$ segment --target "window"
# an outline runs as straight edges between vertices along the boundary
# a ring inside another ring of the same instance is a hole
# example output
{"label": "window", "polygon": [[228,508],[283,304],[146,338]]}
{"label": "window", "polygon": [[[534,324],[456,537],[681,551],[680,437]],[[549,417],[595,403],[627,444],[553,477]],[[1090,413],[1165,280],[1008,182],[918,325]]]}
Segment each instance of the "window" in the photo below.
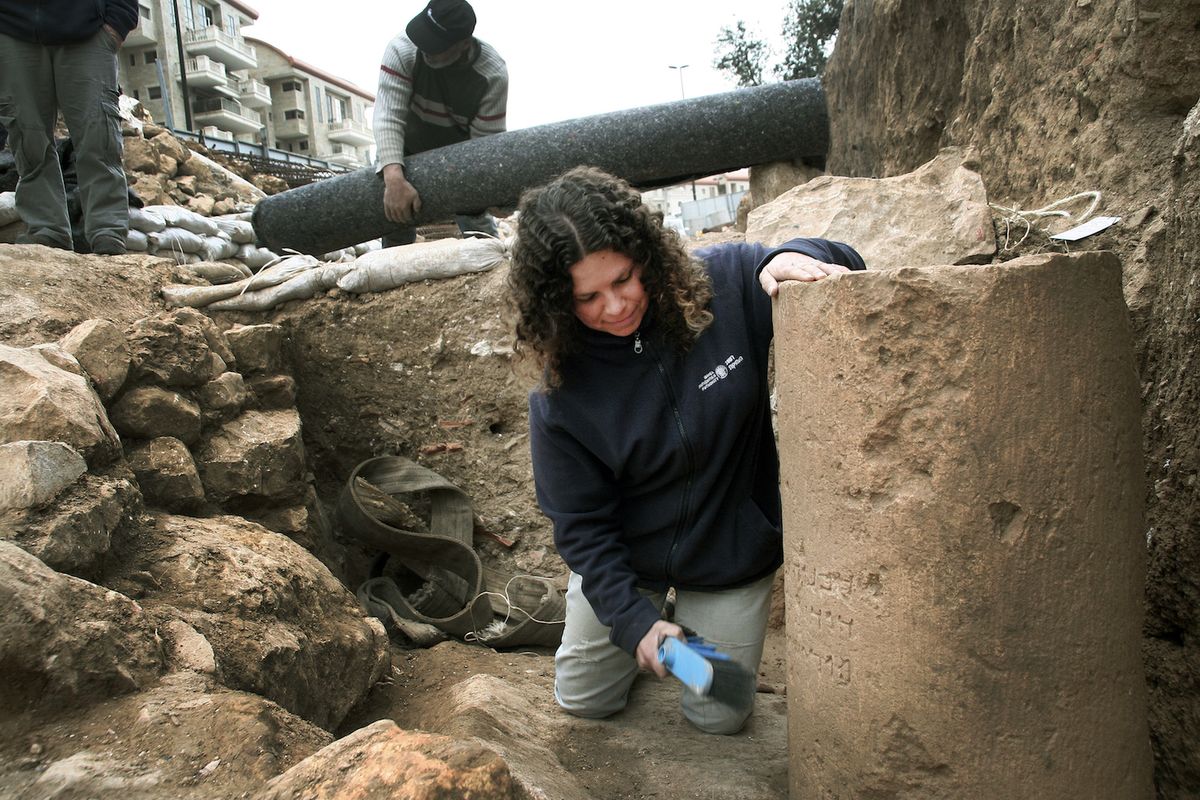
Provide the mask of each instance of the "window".
{"label": "window", "polygon": [[196,26],[196,22],[192,0],[182,0],[184,12],[185,27],[190,30],[194,29]]}
{"label": "window", "polygon": [[295,81],[286,81],[281,84],[281,90],[285,92],[300,92],[302,89],[302,84]]}
{"label": "window", "polygon": [[288,120],[294,119],[301,120],[305,118],[304,110],[295,109],[285,110],[284,118]]}
{"label": "window", "polygon": [[162,93],[161,86],[149,86],[148,89],[148,95],[149,99],[161,99]]}
{"label": "window", "polygon": [[283,149],[284,147],[283,143],[277,140],[274,145],[276,149]]}
{"label": "window", "polygon": [[319,86],[314,86],[315,106],[318,122],[324,122],[321,89]]}
{"label": "window", "polygon": [[347,110],[347,101],[343,98],[332,95],[327,93],[329,112],[329,118],[331,123],[342,121],[348,117]]}
{"label": "window", "polygon": [[214,23],[214,14],[213,9],[197,2],[196,6],[197,16],[200,27],[212,27]]}
{"label": "window", "polygon": [[142,18],[147,20],[151,20],[151,9],[147,6],[139,4],[139,13]]}
{"label": "window", "polygon": [[309,145],[308,140],[300,140],[299,145],[299,150],[304,151],[308,150]]}
{"label": "window", "polygon": [[238,33],[238,21],[236,15],[232,14],[225,14],[225,31],[231,35],[236,36]]}
{"label": "window", "polygon": [[157,60],[157,53],[156,49],[152,49],[144,52],[144,64],[154,64]]}
{"label": "window", "polygon": [[132,96],[133,96],[135,100],[140,100],[140,96],[139,91],[138,89],[133,89],[132,92]]}
{"label": "window", "polygon": [[136,66],[136,55],[131,53],[129,56],[129,66],[133,67]]}

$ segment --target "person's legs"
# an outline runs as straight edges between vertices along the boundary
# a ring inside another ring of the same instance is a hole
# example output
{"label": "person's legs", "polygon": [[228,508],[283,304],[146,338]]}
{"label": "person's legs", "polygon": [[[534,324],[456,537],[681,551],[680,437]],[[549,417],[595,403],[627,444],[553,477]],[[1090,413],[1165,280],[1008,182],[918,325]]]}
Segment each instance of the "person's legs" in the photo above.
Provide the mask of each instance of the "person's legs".
{"label": "person's legs", "polygon": [[95,251],[112,253],[115,248],[123,252],[128,230],[128,198],[126,178],[123,169],[116,66],[117,44],[103,28],[87,41],[52,48],[55,80],[59,102],[74,144],[85,237]]}
{"label": "person's legs", "polygon": [[582,592],[580,575],[571,572],[566,597],[566,621],[562,641],[555,655],[555,697],[559,705],[569,713],[586,718],[600,718],[610,716],[625,707],[629,692],[637,673],[637,666],[633,657],[612,643],[609,638],[609,628],[601,624]]}
{"label": "person's legs", "polygon": [[684,714],[695,726],[708,733],[729,734],[739,732],[752,712],[755,698],[754,687],[762,654],[769,611],[773,576],[769,576],[751,585],[717,592],[678,591],[674,621],[683,626],[693,629],[709,643],[730,656],[755,677],[742,701],[732,706],[722,704],[684,689],[681,702]]}
{"label": "person's legs", "polygon": [[16,192],[16,208],[29,231],[17,241],[73,249],[61,168],[53,140],[53,131],[57,115],[56,92],[49,48],[0,34],[0,123],[8,129],[9,143],[20,178]]}
{"label": "person's legs", "polygon": [[498,230],[495,220],[488,212],[483,211],[476,214],[461,214],[455,216],[455,220],[461,232],[466,236],[483,234],[498,239]]}
{"label": "person's legs", "polygon": [[381,238],[382,247],[385,248],[408,245],[413,243],[416,238],[416,225],[399,226]]}

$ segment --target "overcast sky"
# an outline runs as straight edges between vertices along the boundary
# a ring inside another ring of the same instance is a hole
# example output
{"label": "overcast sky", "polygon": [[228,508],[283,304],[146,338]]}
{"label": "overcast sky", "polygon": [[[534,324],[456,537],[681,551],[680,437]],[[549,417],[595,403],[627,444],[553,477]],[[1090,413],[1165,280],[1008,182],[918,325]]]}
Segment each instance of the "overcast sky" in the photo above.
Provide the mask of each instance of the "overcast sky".
{"label": "overcast sky", "polygon": [[[602,0],[598,3],[575,0],[472,0],[478,19],[476,36],[493,45],[507,62],[510,76],[508,122],[510,130],[675,100],[681,97],[680,74],[686,97],[730,91],[736,84],[712,68],[716,38],[723,26],[733,27],[738,19],[777,49],[786,0],[739,0],[725,4],[703,0]],[[336,0],[317,3],[306,0],[245,0],[259,12],[259,21],[244,34],[268,41],[298,59],[350,81],[371,93],[375,92],[380,57],[385,46],[425,4],[419,1]],[[671,65],[689,65],[683,70],[670,69]]]}

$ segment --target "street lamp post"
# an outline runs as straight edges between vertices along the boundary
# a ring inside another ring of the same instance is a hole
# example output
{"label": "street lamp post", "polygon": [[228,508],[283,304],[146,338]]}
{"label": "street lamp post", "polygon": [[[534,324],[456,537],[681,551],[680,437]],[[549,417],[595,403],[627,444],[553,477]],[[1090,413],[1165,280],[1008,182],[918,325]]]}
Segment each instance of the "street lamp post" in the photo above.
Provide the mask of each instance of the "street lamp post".
{"label": "street lamp post", "polygon": [[[687,64],[683,64],[681,65],[668,65],[671,70],[678,70],[680,85],[681,100],[686,98],[684,89],[683,74],[683,70],[690,66]],[[697,200],[695,182],[692,180],[691,185],[693,201]]]}

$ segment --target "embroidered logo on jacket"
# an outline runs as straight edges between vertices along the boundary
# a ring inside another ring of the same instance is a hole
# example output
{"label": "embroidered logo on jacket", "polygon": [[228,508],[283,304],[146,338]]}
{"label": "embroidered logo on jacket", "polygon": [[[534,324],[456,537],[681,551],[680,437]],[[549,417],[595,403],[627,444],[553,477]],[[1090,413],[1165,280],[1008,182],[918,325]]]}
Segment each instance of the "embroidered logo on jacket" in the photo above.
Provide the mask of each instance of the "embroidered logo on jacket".
{"label": "embroidered logo on jacket", "polygon": [[712,370],[706,373],[699,385],[699,390],[704,391],[725,378],[742,363],[744,357],[731,355],[724,360],[724,362],[719,364]]}

